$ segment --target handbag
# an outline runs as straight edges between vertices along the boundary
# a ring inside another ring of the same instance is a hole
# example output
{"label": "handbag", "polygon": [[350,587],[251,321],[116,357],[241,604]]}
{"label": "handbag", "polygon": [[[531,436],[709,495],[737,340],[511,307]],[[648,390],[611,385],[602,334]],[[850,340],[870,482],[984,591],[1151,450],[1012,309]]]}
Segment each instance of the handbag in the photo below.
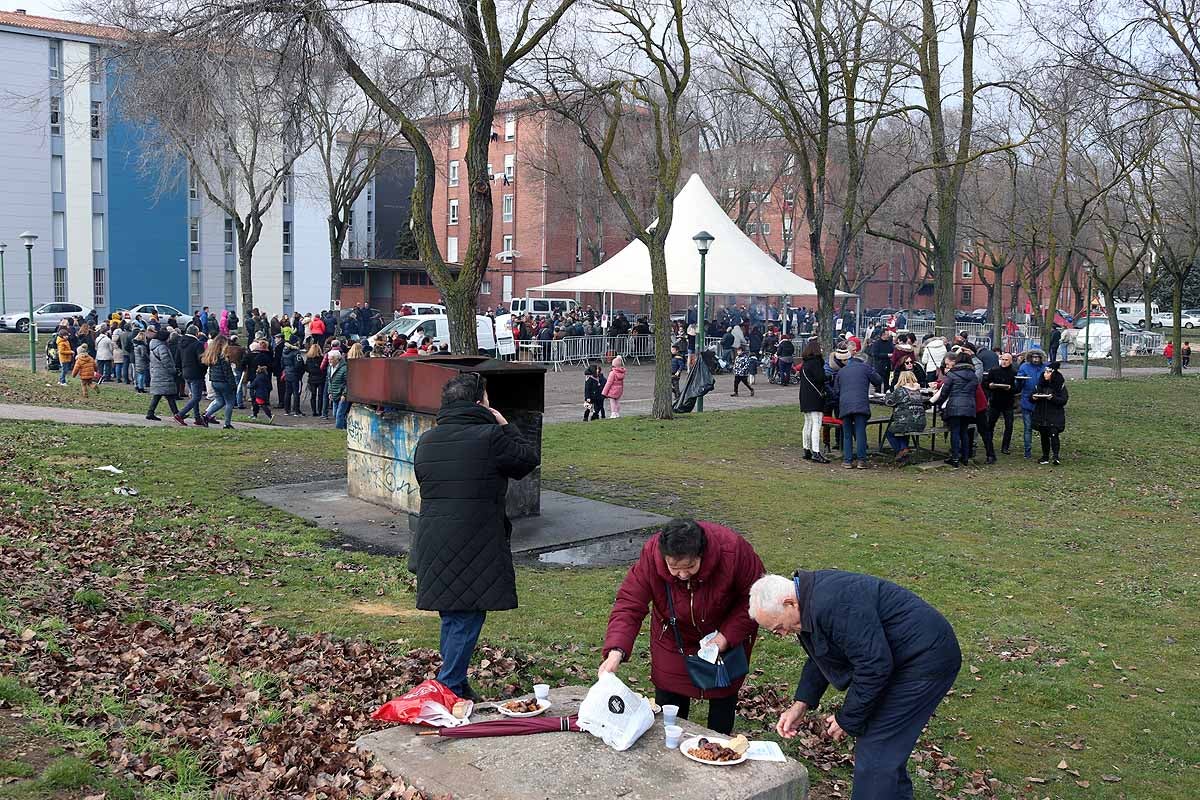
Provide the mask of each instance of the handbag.
{"label": "handbag", "polygon": [[669,623],[673,631],[678,651],[683,657],[690,680],[699,690],[726,689],[733,681],[745,676],[749,672],[748,661],[744,645],[740,643],[719,656],[715,664],[707,661],[696,655],[687,655],[684,650],[682,638],[679,632],[674,608],[672,591],[669,583],[666,583],[666,590],[670,614]]}

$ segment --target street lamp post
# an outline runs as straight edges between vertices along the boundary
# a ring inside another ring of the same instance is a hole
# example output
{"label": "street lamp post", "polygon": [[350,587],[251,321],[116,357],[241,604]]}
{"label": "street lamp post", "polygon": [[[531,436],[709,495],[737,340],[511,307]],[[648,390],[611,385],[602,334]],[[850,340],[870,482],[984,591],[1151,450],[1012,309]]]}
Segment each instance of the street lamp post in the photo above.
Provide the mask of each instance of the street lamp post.
{"label": "street lamp post", "polygon": [[29,315],[28,325],[30,365],[32,372],[36,375],[37,371],[36,354],[36,320],[34,312],[32,264],[32,250],[37,239],[37,235],[29,231],[19,234],[27,250],[28,301]]}
{"label": "street lamp post", "polygon": [[[699,358],[704,348],[706,296],[705,288],[706,256],[715,237],[703,230],[692,237],[695,243],[700,256],[700,272],[696,337],[697,357]],[[696,411],[703,412],[703,395],[697,398]]]}
{"label": "street lamp post", "polygon": [[0,314],[7,314],[6,294],[6,290],[4,272],[4,253],[7,247],[6,243],[0,241]]}

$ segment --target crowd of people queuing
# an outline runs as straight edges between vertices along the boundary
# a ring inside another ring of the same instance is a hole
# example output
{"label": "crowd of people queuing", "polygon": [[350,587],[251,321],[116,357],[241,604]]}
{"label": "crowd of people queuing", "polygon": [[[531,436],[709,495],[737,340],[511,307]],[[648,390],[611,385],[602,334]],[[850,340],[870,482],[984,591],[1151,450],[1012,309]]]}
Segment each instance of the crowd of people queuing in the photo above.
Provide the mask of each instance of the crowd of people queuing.
{"label": "crowd of people queuing", "polygon": [[[234,311],[211,313],[207,307],[185,320],[138,314],[128,319],[118,311],[107,319],[64,318],[47,346],[47,362],[59,372],[59,385],[66,386],[70,377],[78,377],[84,397],[105,383],[131,384],[136,392],[151,396],[145,418],[156,421],[160,402],[165,400],[174,421],[187,427],[189,414],[196,426],[207,427],[223,421],[224,428],[231,428],[233,409],[248,409],[256,419],[260,414],[273,421],[273,406],[288,416],[309,416],[334,421],[336,427],[344,428],[348,410],[346,361],[369,353],[368,336],[378,331],[378,319],[362,304],[340,315],[328,312],[271,316],[254,308],[243,323]],[[302,408],[306,396],[308,414]]]}

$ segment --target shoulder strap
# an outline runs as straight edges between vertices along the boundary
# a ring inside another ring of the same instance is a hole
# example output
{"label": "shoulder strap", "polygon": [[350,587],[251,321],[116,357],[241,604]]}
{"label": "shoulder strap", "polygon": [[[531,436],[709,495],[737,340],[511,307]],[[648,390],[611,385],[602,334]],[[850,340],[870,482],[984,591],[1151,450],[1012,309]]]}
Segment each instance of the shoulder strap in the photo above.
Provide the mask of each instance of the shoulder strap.
{"label": "shoulder strap", "polygon": [[677,646],[677,650],[681,655],[685,655],[682,639],[678,629],[676,616],[673,601],[673,595],[669,580],[665,584],[670,616],[669,623],[673,631]]}

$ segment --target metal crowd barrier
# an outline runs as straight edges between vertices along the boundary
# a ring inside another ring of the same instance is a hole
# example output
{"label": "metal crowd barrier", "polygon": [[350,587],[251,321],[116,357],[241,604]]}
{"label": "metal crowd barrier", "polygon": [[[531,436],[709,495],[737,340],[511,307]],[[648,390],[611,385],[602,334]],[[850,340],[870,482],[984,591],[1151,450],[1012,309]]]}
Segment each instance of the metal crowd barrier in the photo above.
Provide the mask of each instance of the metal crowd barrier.
{"label": "metal crowd barrier", "polygon": [[515,352],[498,356],[504,360],[537,362],[544,364],[556,371],[561,370],[564,365],[584,365],[595,362],[608,362],[612,356],[619,355],[628,361],[640,364],[642,360],[652,360],[655,356],[655,343],[653,334],[631,334],[620,336],[599,335],[576,337],[567,337],[544,342],[537,340],[515,340]]}

